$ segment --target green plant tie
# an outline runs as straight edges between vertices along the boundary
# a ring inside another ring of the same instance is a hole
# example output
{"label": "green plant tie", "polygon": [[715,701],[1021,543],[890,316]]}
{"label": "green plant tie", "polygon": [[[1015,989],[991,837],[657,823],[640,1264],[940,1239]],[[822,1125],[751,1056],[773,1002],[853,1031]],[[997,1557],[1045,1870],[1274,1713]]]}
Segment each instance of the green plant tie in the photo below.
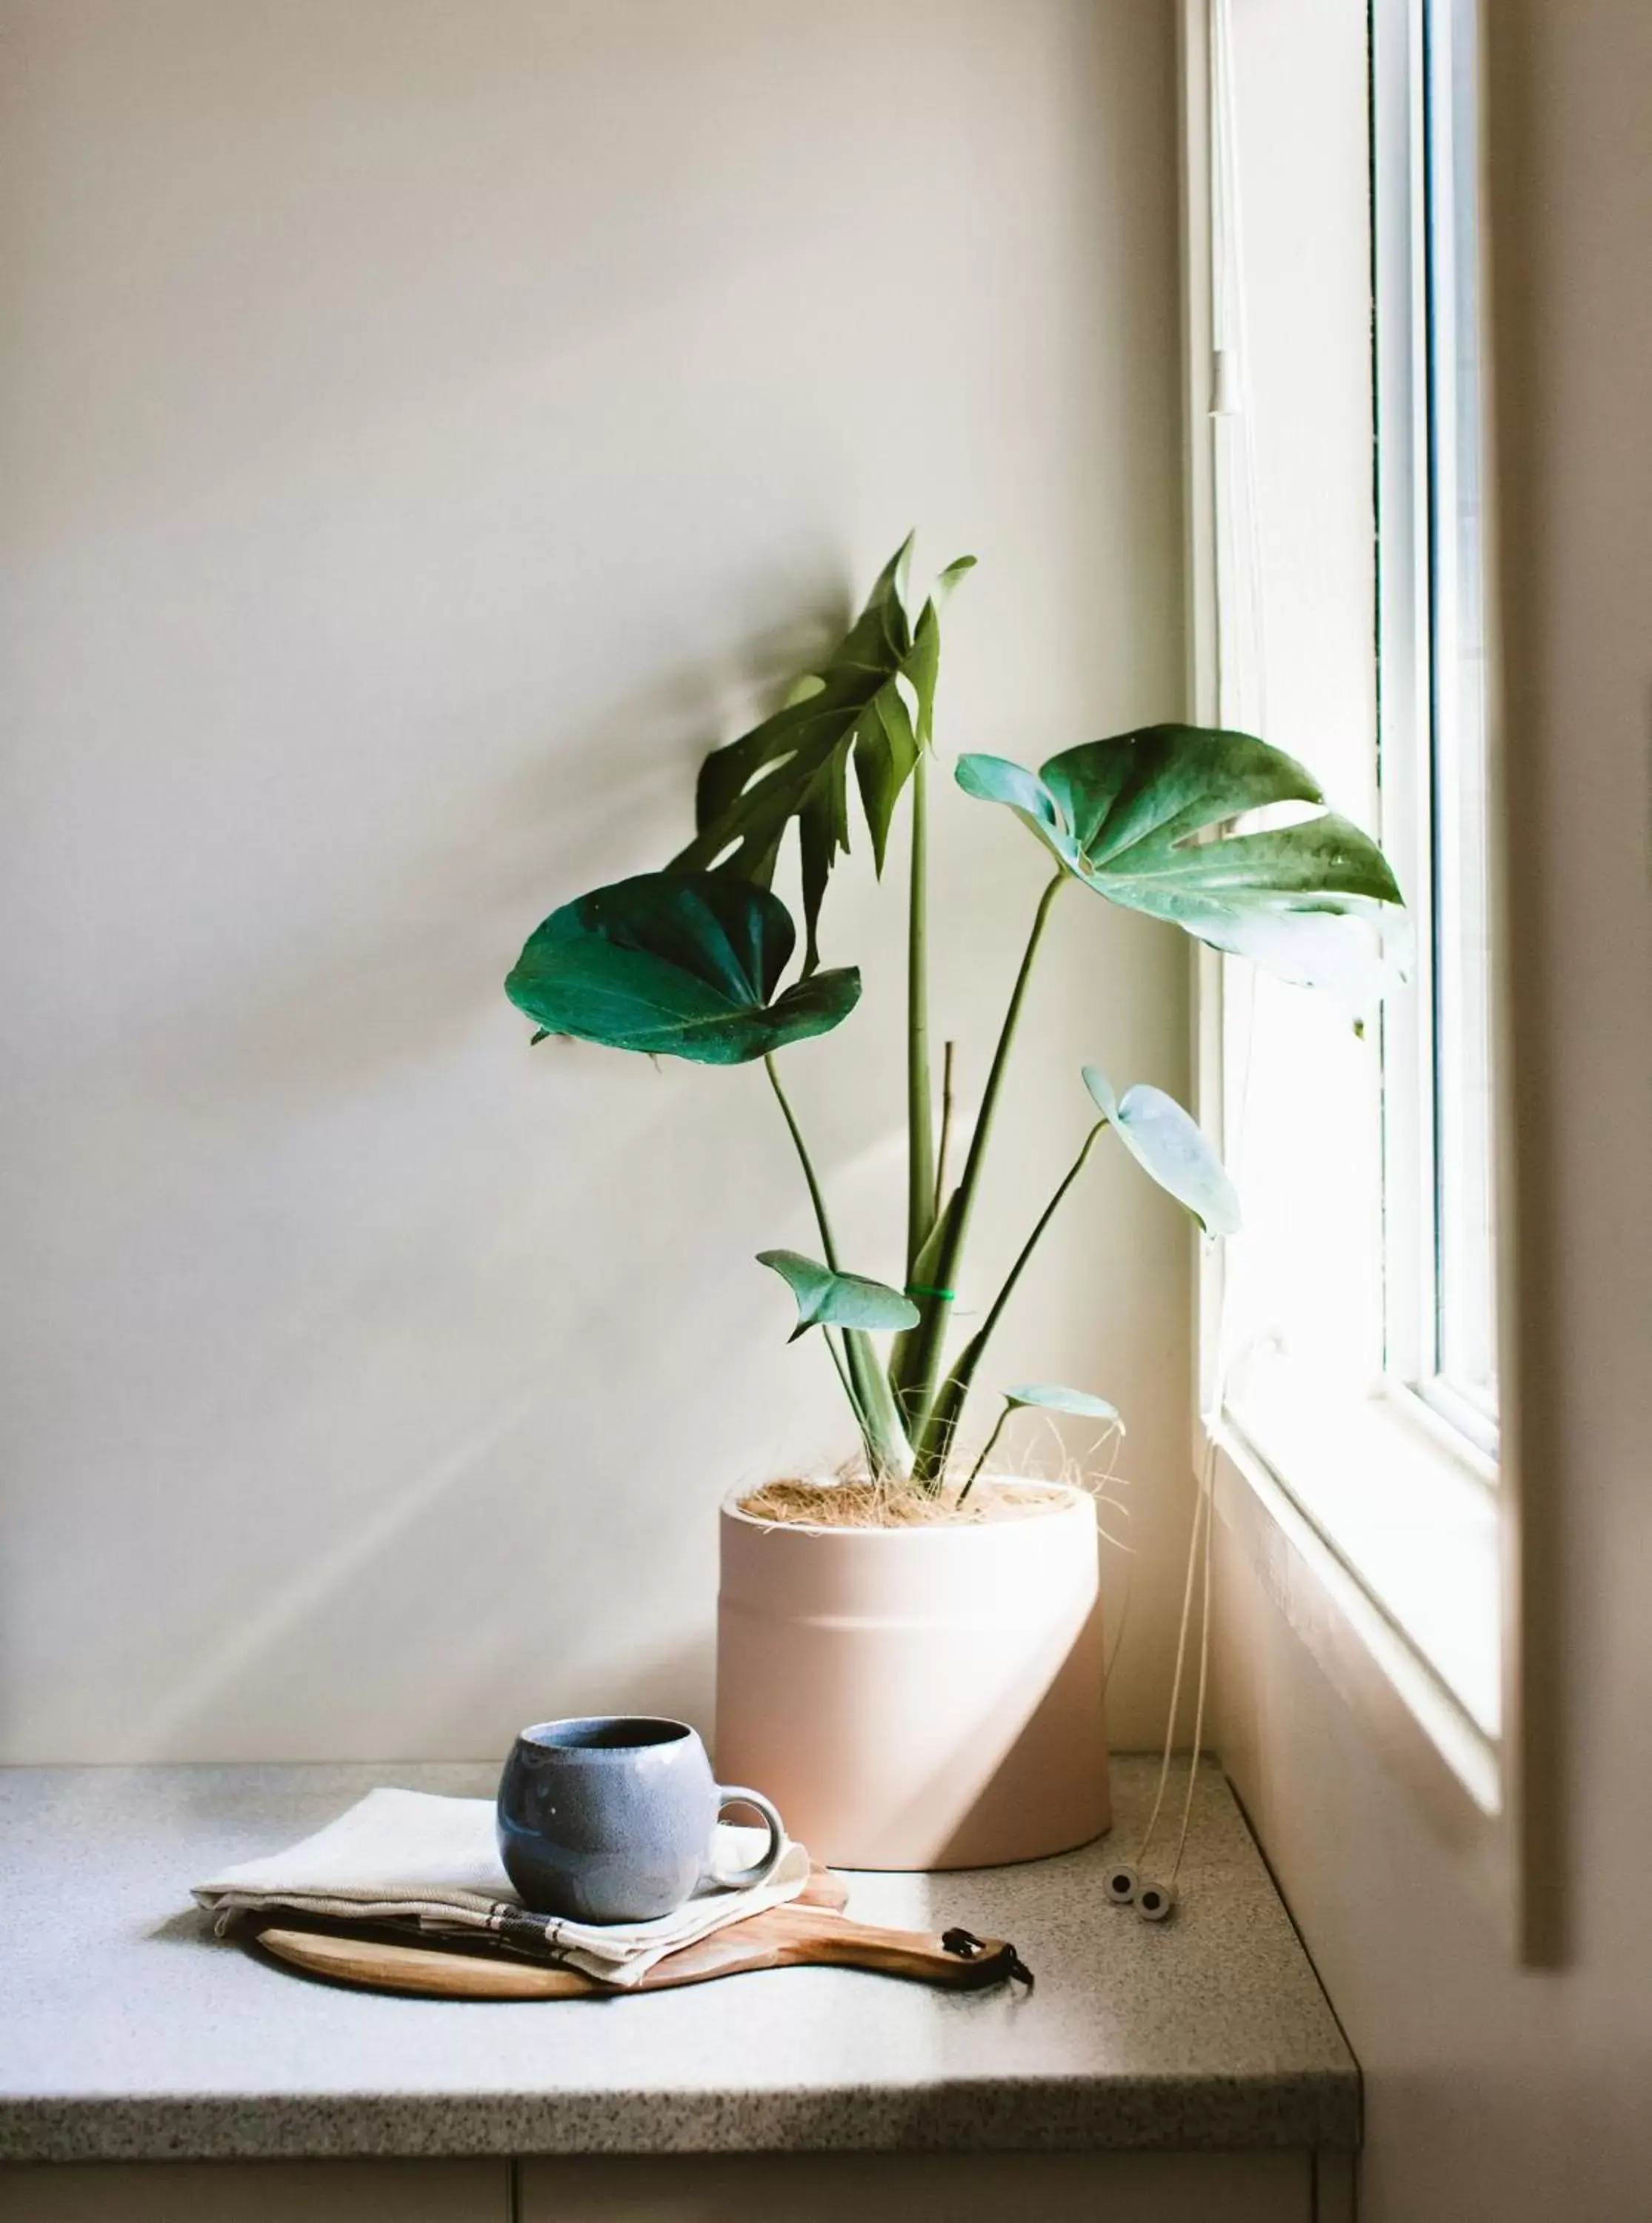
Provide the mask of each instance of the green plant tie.
{"label": "green plant tie", "polygon": [[956,1301],[956,1293],[951,1290],[919,1284],[909,1283],[905,1286],[905,1294],[910,1296],[927,1295],[948,1301]]}

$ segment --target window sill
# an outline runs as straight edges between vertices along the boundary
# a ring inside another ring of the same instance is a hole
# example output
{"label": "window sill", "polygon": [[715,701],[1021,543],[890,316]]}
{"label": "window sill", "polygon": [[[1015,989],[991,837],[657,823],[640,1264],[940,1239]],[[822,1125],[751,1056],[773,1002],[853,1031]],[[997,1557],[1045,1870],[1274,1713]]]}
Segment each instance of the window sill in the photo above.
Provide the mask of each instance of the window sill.
{"label": "window sill", "polygon": [[1430,1775],[1442,1762],[1481,1817],[1501,1812],[1501,1547],[1497,1497],[1473,1451],[1459,1449],[1390,1395],[1331,1393],[1279,1364],[1230,1404],[1215,1432],[1221,1509],[1297,1632],[1338,1685],[1381,1710],[1389,1742],[1410,1722],[1409,1743],[1426,1743]]}

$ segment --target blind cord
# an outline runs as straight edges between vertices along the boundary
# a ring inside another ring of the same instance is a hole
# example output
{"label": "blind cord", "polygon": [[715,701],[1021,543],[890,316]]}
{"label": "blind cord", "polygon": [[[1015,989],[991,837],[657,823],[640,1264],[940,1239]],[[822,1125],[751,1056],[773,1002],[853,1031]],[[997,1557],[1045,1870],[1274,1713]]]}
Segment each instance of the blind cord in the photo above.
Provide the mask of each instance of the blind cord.
{"label": "blind cord", "polygon": [[[1266,619],[1259,518],[1254,423],[1246,402],[1243,375],[1247,342],[1232,44],[1231,0],[1208,0],[1208,42],[1211,151],[1209,183],[1211,251],[1211,424],[1216,603],[1215,636],[1217,713],[1221,724],[1266,728]],[[1213,1335],[1214,1363],[1187,1557],[1172,1685],[1155,1798],[1134,1860],[1140,1867],[1155,1839],[1169,1783],[1188,1655],[1194,1596],[1199,1593],[1198,1644],[1192,1741],[1169,1883],[1173,1886],[1183,1865],[1197,1784],[1209,1694],[1215,1435],[1224,1409],[1230,1354],[1232,1251],[1224,1249]],[[1243,1060],[1230,1148],[1224,1134],[1224,1156],[1241,1194],[1250,1099],[1256,986],[1255,967],[1246,963],[1244,971]],[[1239,959],[1223,958],[1224,982]],[[1254,705],[1254,723],[1246,724],[1247,700]]]}

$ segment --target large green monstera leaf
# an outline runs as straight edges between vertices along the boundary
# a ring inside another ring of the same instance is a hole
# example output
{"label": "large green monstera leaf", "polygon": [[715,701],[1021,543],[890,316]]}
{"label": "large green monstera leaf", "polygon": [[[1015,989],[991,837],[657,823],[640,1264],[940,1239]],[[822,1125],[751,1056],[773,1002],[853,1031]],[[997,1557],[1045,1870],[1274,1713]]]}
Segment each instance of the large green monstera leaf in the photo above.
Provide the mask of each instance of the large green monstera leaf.
{"label": "large green monstera leaf", "polygon": [[506,983],[506,993],[543,1032],[568,1035],[613,1047],[718,1065],[754,1061],[794,1041],[829,1031],[848,1016],[860,995],[860,976],[854,967],[820,972],[775,995],[795,944],[795,927],[783,904],[768,890],[718,874],[665,872],[638,876],[587,894],[552,913],[531,935]]}
{"label": "large green monstera leaf", "polygon": [[[967,793],[1013,809],[1072,875],[1109,900],[1181,926],[1196,937],[1303,985],[1344,987],[1366,967],[1348,938],[1348,918],[1373,919],[1404,899],[1379,848],[1350,821],[1325,809],[1320,787],[1299,763],[1253,736],[1225,730],[1162,724],[1077,746],[1047,761],[1038,774],[1000,758],[974,754],[960,759],[956,777]],[[1316,815],[1287,825],[1249,832],[1228,831],[1227,822],[1265,806],[1285,803],[1321,806]]]}
{"label": "large green monstera leaf", "polygon": [[817,921],[832,864],[850,845],[848,776],[851,762],[881,873],[895,803],[931,734],[939,649],[939,599],[975,560],[965,557],[948,567],[914,626],[909,622],[901,589],[910,538],[881,573],[864,610],[832,657],[796,684],[787,704],[769,719],[704,759],[696,790],[696,837],[673,861],[673,870],[719,869],[766,887],[788,826],[797,821],[807,945],[805,972],[817,964]]}

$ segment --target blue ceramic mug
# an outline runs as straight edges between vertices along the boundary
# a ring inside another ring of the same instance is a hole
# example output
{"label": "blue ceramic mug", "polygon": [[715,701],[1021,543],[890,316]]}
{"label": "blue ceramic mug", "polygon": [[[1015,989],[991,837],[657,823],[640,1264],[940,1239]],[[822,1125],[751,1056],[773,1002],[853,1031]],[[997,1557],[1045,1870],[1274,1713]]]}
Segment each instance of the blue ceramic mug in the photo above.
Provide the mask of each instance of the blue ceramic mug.
{"label": "blue ceramic mug", "polygon": [[[688,1724],[663,1717],[597,1716],[539,1723],[519,1733],[501,1777],[497,1805],[498,1838],[504,1867],[524,1905],[533,1910],[600,1924],[658,1918],[675,1910],[707,1879],[730,1888],[747,1888],[766,1880],[786,1849],[783,1826],[774,1805],[754,1790],[716,1785],[702,1741]],[[715,1823],[724,1806],[746,1804],[761,1815],[769,1834],[766,1855],[750,1868],[720,1873],[712,1860]]]}

